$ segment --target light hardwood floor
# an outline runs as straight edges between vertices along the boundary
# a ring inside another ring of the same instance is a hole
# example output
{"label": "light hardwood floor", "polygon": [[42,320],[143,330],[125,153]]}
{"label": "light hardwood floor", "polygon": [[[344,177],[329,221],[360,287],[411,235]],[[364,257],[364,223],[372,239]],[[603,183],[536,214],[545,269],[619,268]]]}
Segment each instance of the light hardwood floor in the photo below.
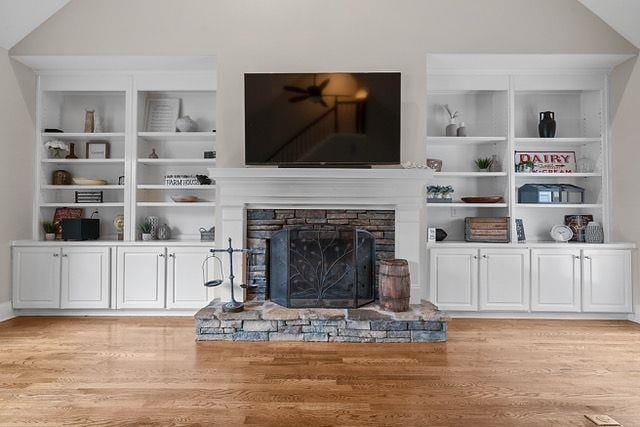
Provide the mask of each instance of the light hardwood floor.
{"label": "light hardwood floor", "polygon": [[0,425],[188,425],[359,426],[370,425],[537,426],[590,425],[582,416],[587,413],[606,413],[628,426],[640,426],[640,325],[627,322],[595,321],[452,320],[446,344],[194,343],[192,320],[187,318],[18,318],[0,324]]}

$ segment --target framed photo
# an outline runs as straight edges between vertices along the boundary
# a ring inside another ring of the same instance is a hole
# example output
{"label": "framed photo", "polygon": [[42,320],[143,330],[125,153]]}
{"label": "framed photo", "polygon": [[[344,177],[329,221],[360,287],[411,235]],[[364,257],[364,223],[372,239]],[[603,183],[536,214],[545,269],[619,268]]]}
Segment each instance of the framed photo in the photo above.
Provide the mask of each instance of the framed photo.
{"label": "framed photo", "polygon": [[108,159],[110,154],[110,143],[106,141],[88,141],[86,144],[86,159]]}
{"label": "framed photo", "polygon": [[175,123],[179,116],[180,100],[179,98],[149,98],[146,100],[145,111],[145,130],[148,132],[175,132],[176,128]]}
{"label": "framed photo", "polygon": [[533,162],[533,173],[572,173],[576,171],[576,155],[575,151],[515,151],[515,165],[523,164],[529,162]]}
{"label": "framed photo", "polygon": [[585,228],[589,222],[593,221],[593,215],[585,215],[577,214],[575,215],[565,215],[565,223],[573,232],[573,236],[570,241],[579,242],[585,242]]}
{"label": "framed photo", "polygon": [[62,238],[62,227],[61,223],[63,219],[73,219],[82,218],[84,213],[84,208],[64,208],[56,208],[53,219],[53,223],[55,228],[55,235],[58,240]]}
{"label": "framed photo", "polygon": [[526,239],[524,227],[522,219],[515,219],[517,238],[518,243],[526,243]]}

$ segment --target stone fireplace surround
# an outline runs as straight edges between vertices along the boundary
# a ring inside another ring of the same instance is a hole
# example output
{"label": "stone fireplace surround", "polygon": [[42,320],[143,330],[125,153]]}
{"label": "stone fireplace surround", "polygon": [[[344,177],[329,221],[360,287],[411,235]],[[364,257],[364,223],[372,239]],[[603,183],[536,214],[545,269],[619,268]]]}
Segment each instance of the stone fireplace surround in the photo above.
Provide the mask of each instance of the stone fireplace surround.
{"label": "stone fireplace surround", "polygon": [[[421,299],[426,295],[426,225],[424,209],[425,185],[432,172],[425,170],[382,169],[318,169],[231,168],[227,169],[210,169],[210,177],[216,181],[216,208],[218,212],[217,244],[230,238],[250,247],[261,247],[271,233],[293,224],[334,229],[338,225],[357,226],[376,233],[376,258],[407,258],[411,275],[411,310],[403,313],[385,312],[376,303],[355,309],[288,309],[264,300],[264,284],[254,293],[246,293],[239,287],[234,290],[247,301],[244,312],[224,313],[220,306],[229,298],[228,289],[223,286],[216,288],[216,299],[196,314],[196,334],[199,341],[233,340],[238,341],[276,341],[391,342],[432,342],[445,340],[447,318],[430,303]],[[251,279],[264,279],[264,268],[257,265],[249,274]],[[233,260],[245,271],[244,256],[238,255]]]}

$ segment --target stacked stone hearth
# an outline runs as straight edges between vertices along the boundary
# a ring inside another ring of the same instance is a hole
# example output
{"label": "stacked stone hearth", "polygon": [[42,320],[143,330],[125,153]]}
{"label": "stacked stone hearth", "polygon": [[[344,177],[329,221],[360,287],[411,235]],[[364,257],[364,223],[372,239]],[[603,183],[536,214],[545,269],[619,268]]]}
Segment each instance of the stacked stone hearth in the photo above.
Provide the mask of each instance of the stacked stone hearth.
{"label": "stacked stone hearth", "polygon": [[271,302],[253,302],[247,303],[244,311],[237,313],[226,313],[222,311],[222,302],[216,300],[195,315],[197,339],[201,341],[303,341],[326,342],[440,342],[446,340],[447,318],[431,303],[424,301],[420,304],[412,305],[410,311],[399,313],[385,311],[375,304],[356,309],[288,309]]}
{"label": "stacked stone hearth", "polygon": [[[249,209],[247,213],[247,244],[249,248],[266,249],[268,239],[276,232],[286,227],[304,227],[309,229],[325,231],[333,231],[345,227],[352,227],[361,229],[371,232],[376,240],[376,259],[389,259],[394,257],[395,245],[395,214],[393,210],[335,210],[313,209]],[[249,282],[258,286],[256,289],[247,291],[247,301],[264,301],[267,297],[267,274],[266,257],[261,255],[253,257],[249,270]]]}

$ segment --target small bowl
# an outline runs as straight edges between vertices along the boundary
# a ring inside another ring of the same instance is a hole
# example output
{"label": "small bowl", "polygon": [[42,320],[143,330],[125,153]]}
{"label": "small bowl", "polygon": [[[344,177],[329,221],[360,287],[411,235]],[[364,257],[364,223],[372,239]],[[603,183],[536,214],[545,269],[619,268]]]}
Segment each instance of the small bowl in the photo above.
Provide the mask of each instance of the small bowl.
{"label": "small bowl", "polygon": [[174,202],[179,203],[192,203],[200,201],[198,200],[200,199],[196,196],[192,195],[181,195],[177,196],[171,196],[171,198]]}

